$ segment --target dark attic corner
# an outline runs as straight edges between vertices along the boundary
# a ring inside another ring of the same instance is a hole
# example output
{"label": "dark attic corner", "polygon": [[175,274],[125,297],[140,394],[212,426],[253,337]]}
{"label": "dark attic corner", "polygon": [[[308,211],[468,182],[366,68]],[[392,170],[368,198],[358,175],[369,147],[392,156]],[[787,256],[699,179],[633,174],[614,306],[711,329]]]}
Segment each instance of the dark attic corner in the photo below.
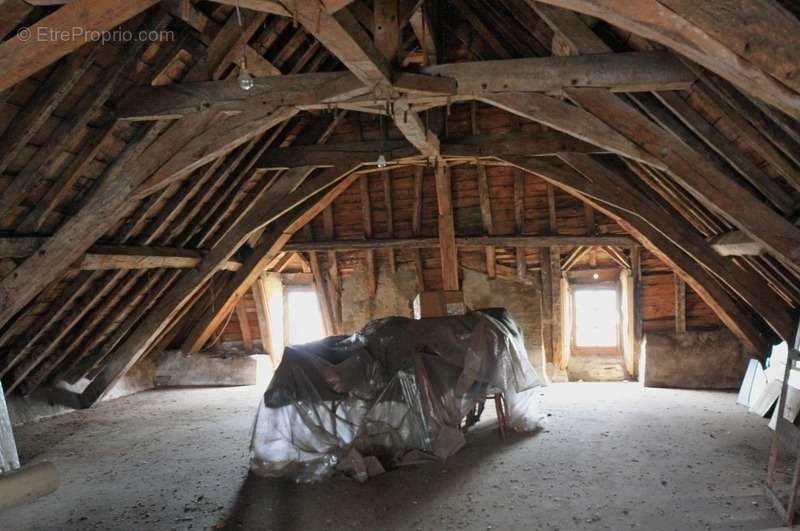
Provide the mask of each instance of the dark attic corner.
{"label": "dark attic corner", "polygon": [[790,0],[0,0],[0,530],[154,529],[789,529],[795,523],[800,482],[800,331],[800,6]]}

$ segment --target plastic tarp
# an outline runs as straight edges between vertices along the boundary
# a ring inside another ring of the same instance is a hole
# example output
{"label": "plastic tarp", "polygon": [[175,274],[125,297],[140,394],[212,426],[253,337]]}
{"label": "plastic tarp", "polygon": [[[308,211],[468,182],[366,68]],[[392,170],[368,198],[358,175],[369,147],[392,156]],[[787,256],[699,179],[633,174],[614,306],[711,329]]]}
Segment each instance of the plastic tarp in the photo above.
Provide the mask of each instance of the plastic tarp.
{"label": "plastic tarp", "polygon": [[534,431],[541,423],[536,390],[541,383],[528,358],[520,329],[505,309],[487,309],[462,315],[418,320],[396,317],[372,321],[354,335],[329,337],[321,341],[288,347],[258,408],[251,444],[251,469],[264,476],[290,478],[297,481],[318,481],[339,471],[364,479],[373,471],[428,460],[443,459],[459,450],[465,442],[460,426],[464,416],[491,392],[504,392],[508,427],[521,431]]}

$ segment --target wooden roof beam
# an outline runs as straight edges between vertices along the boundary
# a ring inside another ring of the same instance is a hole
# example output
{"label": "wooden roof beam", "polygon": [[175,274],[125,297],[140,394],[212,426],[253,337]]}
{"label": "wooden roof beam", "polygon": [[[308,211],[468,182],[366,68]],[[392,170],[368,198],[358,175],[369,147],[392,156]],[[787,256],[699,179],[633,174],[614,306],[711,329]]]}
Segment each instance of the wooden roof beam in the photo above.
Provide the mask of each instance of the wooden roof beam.
{"label": "wooden roof beam", "polygon": [[[319,8],[319,4],[299,2],[296,6],[294,14],[295,18],[353,73],[360,80],[366,85],[381,90],[391,86],[394,78],[389,62],[365,32],[351,12],[345,8],[332,13]],[[428,131],[421,119],[410,107],[396,105],[393,118],[398,128],[421,153],[427,157],[439,157],[439,140],[433,132]]]}
{"label": "wooden roof beam", "polygon": [[[718,283],[715,277],[697,263],[682,249],[674,242],[663,234],[664,226],[660,226],[657,231],[637,210],[648,203],[636,202],[633,210],[628,209],[629,197],[620,196],[618,191],[600,185],[594,186],[593,182],[569,168],[564,168],[535,159],[514,159],[509,161],[512,165],[537,175],[556,186],[586,202],[616,221],[650,251],[680,274],[684,279],[715,312],[729,329],[734,332],[753,353],[766,355],[768,343],[752,320],[751,315],[742,310],[735,300]],[[621,200],[626,202],[626,206],[616,206]]]}
{"label": "wooden roof beam", "polygon": [[765,245],[769,252],[788,267],[800,272],[800,229],[760,200],[740,184],[723,173],[694,150],[648,119],[630,105],[605,90],[584,88],[567,90],[569,97],[627,138],[635,141],[668,168],[669,174],[707,207],[721,215],[752,237]]}
{"label": "wooden roof beam", "polygon": [[[198,250],[170,247],[135,246],[125,245],[105,245],[101,244],[90,247],[87,253],[75,266],[81,270],[140,269],[171,268],[193,268],[202,260],[203,252]],[[34,254],[48,238],[44,237],[0,237],[0,258],[23,258]],[[222,267],[228,270],[237,270],[240,264],[234,261],[230,261]]]}
{"label": "wooden roof beam", "polygon": [[[320,198],[296,212],[289,215],[287,220],[281,221],[277,226],[269,227],[259,243],[245,260],[243,265],[225,285],[222,291],[216,294],[218,306],[209,309],[194,323],[181,348],[185,352],[195,352],[202,347],[265,268],[279,253],[283,252],[283,247],[299,229],[321,212],[359,176],[355,173],[345,176],[350,170],[342,168],[332,168],[324,171],[320,177],[324,179],[326,184],[337,183],[326,191]],[[285,211],[298,203],[291,199],[299,194],[306,199],[309,194],[301,187],[281,201],[281,207],[275,206],[270,210],[281,208]],[[254,210],[263,216],[263,209]]]}
{"label": "wooden roof beam", "polygon": [[754,240],[741,231],[732,231],[720,235],[713,238],[710,242],[711,246],[722,256],[757,256],[762,254],[766,251],[764,245]]}
{"label": "wooden roof beam", "polygon": [[[577,236],[555,235],[527,235],[523,236],[456,236],[454,240],[457,247],[479,249],[486,246],[501,247],[509,247],[594,246],[600,247],[611,246],[629,248],[638,246],[637,242],[628,236]],[[352,251],[370,249],[439,248],[439,238],[416,237],[410,238],[314,241],[289,243],[284,247],[284,251],[316,252],[329,251]]]}
{"label": "wooden roof beam", "polygon": [[694,74],[669,52],[630,52],[617,54],[608,53],[590,57],[585,56],[529,58],[439,65],[425,69],[426,74],[397,73],[392,81],[378,87],[365,84],[352,73],[340,72],[310,73],[281,76],[257,77],[252,91],[242,91],[234,79],[195,82],[131,88],[115,110],[117,118],[128,120],[175,119],[189,114],[211,110],[229,113],[240,113],[259,105],[292,105],[302,109],[320,109],[336,104],[372,105],[385,108],[387,97],[398,103],[394,114],[404,116],[414,106],[442,106],[454,100],[508,92],[537,92],[557,94],[570,87],[602,87],[621,92],[678,90],[688,88],[695,80]]}
{"label": "wooden roof beam", "polygon": [[693,2],[686,0],[641,0],[634,2],[627,0],[540,0],[544,3],[572,10],[602,19],[609,23],[673,49],[726,79],[755,98],[763,100],[796,118],[800,118],[800,56],[800,23],[778,3],[767,0],[754,0],[747,2],[735,0],[716,0],[712,2]]}
{"label": "wooden roof beam", "polygon": [[[85,37],[90,32],[104,32],[116,27],[156,4],[159,0],[74,0],[39,21],[28,29],[30,33],[17,35],[0,44],[0,72],[4,72],[0,79],[0,92],[12,86],[74,51],[91,41]],[[81,35],[74,36],[77,27],[81,29]]]}
{"label": "wooden roof beam", "polygon": [[[127,338],[116,347],[99,373],[81,395],[81,401],[87,408],[97,402],[159,339],[161,335],[191,300],[193,296],[247,240],[253,231],[276,220],[313,195],[341,178],[340,170],[330,170],[307,183],[315,187],[309,191],[303,184],[293,192],[299,183],[286,178],[272,185],[270,193],[265,193],[253,206],[225,235],[196,268],[187,272],[172,285],[136,326]],[[234,305],[227,305],[229,311]]]}
{"label": "wooden roof beam", "polygon": [[697,76],[669,51],[650,52],[605,53],[596,55],[558,56],[456,63],[431,66],[422,69],[423,73],[451,78],[457,82],[459,95],[476,95],[510,92],[527,92],[560,93],[564,88],[586,86],[607,88],[616,92],[687,90],[694,82]]}
{"label": "wooden roof beam", "polygon": [[[560,152],[579,152],[599,154],[608,153],[607,149],[583,142],[556,130],[533,134],[517,134],[483,135],[455,138],[450,138],[440,146],[442,158],[459,158],[490,157],[504,155],[520,155],[537,156],[554,155]],[[281,169],[305,165],[314,165],[325,166],[356,162],[367,164],[374,163],[382,152],[389,163],[418,157],[409,141],[398,140],[372,141],[309,146],[297,146],[266,150],[255,166],[260,168]]]}
{"label": "wooden roof beam", "polygon": [[[0,328],[4,325],[48,284],[61,276],[99,238],[123,216],[129,212],[131,201],[136,195],[140,198],[166,186],[261,134],[273,125],[294,115],[297,111],[281,108],[269,108],[255,111],[246,117],[234,117],[213,128],[208,127],[214,117],[212,113],[202,113],[188,117],[175,124],[160,122],[139,130],[138,134],[107,169],[80,210],[66,221],[41,248],[0,281]],[[94,2],[95,7],[86,6],[83,0],[76,1],[56,11],[54,15],[74,6],[92,13],[102,13],[94,10],[116,5],[116,1]],[[201,68],[213,72],[213,65],[205,63],[191,68],[189,75]],[[225,35],[218,36],[213,43],[220,39],[227,41]],[[125,5],[139,5],[135,0]],[[80,19],[80,13],[69,12]],[[120,7],[120,13],[127,12]]]}

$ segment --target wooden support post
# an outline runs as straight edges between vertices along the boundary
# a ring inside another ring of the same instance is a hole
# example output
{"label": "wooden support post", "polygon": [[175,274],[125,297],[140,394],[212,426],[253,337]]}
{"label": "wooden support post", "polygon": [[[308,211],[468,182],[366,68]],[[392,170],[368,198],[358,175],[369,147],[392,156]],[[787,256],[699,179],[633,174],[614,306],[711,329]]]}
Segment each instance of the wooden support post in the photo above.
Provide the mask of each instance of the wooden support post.
{"label": "wooden support post", "polygon": [[398,11],[399,3],[397,0],[374,0],[374,37],[375,45],[388,62],[392,62],[399,49],[401,36]]}
{"label": "wooden support post", "polygon": [[320,265],[318,255],[313,251],[308,253],[310,266],[314,281],[315,289],[319,300],[325,331],[328,336],[335,334],[333,312],[328,288]]}
{"label": "wooden support post", "polygon": [[[391,187],[390,171],[386,171],[382,173],[382,179],[384,194],[384,200],[386,212],[387,224],[387,230],[389,238],[394,237],[394,215],[393,211]],[[395,251],[391,248],[388,253],[390,272],[395,273],[397,269]]]}
{"label": "wooden support post", "polygon": [[566,368],[566,360],[563,350],[563,334],[564,336],[562,313],[563,313],[562,302],[562,286],[561,259],[559,247],[551,247],[549,252],[550,264],[550,273],[552,285],[551,291],[552,299],[552,330],[553,352],[553,363],[562,370]]}
{"label": "wooden support post", "polygon": [[438,212],[438,228],[440,244],[443,289],[447,291],[456,291],[460,290],[459,283],[458,259],[455,241],[455,232],[452,205],[452,197],[451,178],[449,168],[439,159],[435,169]]}
{"label": "wooden support post", "polygon": [[[478,186],[481,214],[484,230],[487,235],[494,235],[494,225],[492,216],[491,203],[488,180],[486,169],[477,159],[476,164],[478,179]],[[496,278],[496,255],[494,246],[486,246],[485,251],[487,276],[491,279]]]}
{"label": "wooden support post", "polygon": [[[424,167],[419,166],[415,168],[413,187],[412,222],[412,234],[416,237],[421,234],[422,212]],[[416,274],[418,291],[422,292],[425,291],[424,271],[424,266],[419,248],[414,248],[414,263]]]}
{"label": "wooden support post", "polygon": [[[235,310],[237,319],[238,320],[242,337],[242,342],[245,352],[249,353],[253,353],[253,343],[251,331],[249,325],[247,314],[244,304],[244,298],[242,298],[236,306]],[[223,331],[219,330],[220,336]]]}
{"label": "wooden support post", "polygon": [[553,283],[550,254],[550,248],[541,248],[540,253],[541,289],[542,343],[545,354],[545,362],[554,363],[553,312],[553,298],[552,289]]}
{"label": "wooden support post", "polygon": [[437,62],[437,29],[435,19],[435,9],[424,2],[421,2],[419,8],[412,13],[409,22],[413,31],[421,45],[425,58],[425,65],[435,65]]}
{"label": "wooden support post", "polygon": [[686,333],[686,288],[685,283],[676,273],[674,276],[675,318],[675,333],[680,335]]}
{"label": "wooden support post", "polygon": [[[514,168],[514,191],[513,189],[514,198],[515,235],[520,235],[524,234],[525,213],[524,203],[525,189],[525,175],[520,169]],[[527,276],[527,266],[526,249],[518,246],[515,250],[517,276],[520,278]]]}
{"label": "wooden support post", "polygon": [[643,337],[643,318],[641,308],[642,274],[641,265],[641,248],[637,247],[631,249],[631,271],[633,283],[633,303],[631,311],[634,323],[635,341],[635,351],[639,353],[639,346]]}
{"label": "wooden support post", "polygon": [[[341,332],[341,325],[342,321],[341,310],[340,283],[338,261],[336,251],[332,250],[327,252],[327,256],[329,268],[328,275],[326,279],[329,292],[329,298],[332,312],[333,332],[337,334]],[[333,241],[335,236],[334,223],[334,206],[332,202],[323,212],[323,233],[328,241]]]}
{"label": "wooden support post", "polygon": [[[552,361],[555,366],[561,369],[566,369],[565,360],[563,354],[562,337],[564,333],[562,329],[561,275],[561,259],[559,247],[553,246],[541,254],[542,266],[543,270],[547,267],[550,282],[551,310],[551,337]],[[548,232],[554,235],[558,234],[557,217],[557,208],[554,187],[548,182],[546,187],[548,210]]]}
{"label": "wooden support post", "polygon": [[271,345],[271,335],[268,316],[268,310],[262,278],[259,276],[253,284],[251,288],[251,294],[254,300],[257,314],[260,340],[262,345],[262,351],[265,353],[270,353]]}
{"label": "wooden support post", "polygon": [[[369,193],[369,175],[362,175],[359,179],[360,198],[361,204],[363,229],[365,237],[369,239],[372,237],[372,226],[371,207]],[[368,282],[368,288],[370,295],[374,296],[377,291],[377,276],[375,268],[375,252],[371,249],[365,250],[365,260]]]}

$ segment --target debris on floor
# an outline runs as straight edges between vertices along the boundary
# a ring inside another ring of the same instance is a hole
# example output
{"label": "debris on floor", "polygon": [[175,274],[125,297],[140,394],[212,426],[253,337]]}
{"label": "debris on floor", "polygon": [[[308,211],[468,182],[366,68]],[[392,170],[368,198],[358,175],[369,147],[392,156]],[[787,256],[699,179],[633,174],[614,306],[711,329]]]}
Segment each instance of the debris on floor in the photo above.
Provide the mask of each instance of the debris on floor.
{"label": "debris on floor", "polygon": [[490,395],[496,400],[503,435],[506,427],[519,431],[533,431],[541,425],[537,393],[540,381],[529,360],[520,328],[504,309],[489,309],[461,315],[418,320],[396,317],[372,321],[354,335],[333,337],[316,342],[288,347],[258,409],[251,445],[251,469],[264,476],[290,478],[299,482],[319,481],[339,472],[363,481],[390,468],[445,458],[459,451],[465,443],[461,421]]}

